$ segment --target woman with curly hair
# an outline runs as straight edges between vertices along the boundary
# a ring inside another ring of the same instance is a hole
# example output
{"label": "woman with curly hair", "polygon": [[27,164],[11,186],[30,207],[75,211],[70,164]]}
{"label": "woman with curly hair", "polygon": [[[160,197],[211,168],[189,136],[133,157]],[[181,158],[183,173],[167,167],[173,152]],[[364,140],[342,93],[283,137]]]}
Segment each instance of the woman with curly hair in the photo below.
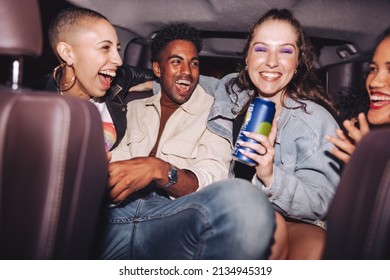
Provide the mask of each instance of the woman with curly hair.
{"label": "woman with curly hair", "polygon": [[[357,120],[348,119],[343,122],[346,134],[340,129],[336,130],[336,137],[330,135],[328,139],[331,143],[335,144],[337,148],[332,149],[332,153],[346,163],[348,162],[357,145],[363,137],[369,133],[371,127],[378,127],[389,126],[390,122],[390,77],[389,73],[390,55],[390,26],[381,35],[377,41],[374,54],[369,66],[369,72],[365,81],[366,96],[369,101],[369,110],[364,110],[358,115]],[[359,124],[356,127],[355,123]]]}
{"label": "woman with curly hair", "polygon": [[[240,147],[253,149],[255,153],[242,150],[242,154],[256,162],[252,182],[266,193],[276,212],[277,224],[275,239],[270,258],[307,259],[316,259],[321,258],[324,242],[328,207],[332,199],[339,181],[339,162],[328,152],[335,146],[326,140],[326,136],[332,133],[339,127],[335,118],[336,111],[322,87],[314,71],[311,47],[303,32],[301,25],[288,9],[272,9],[259,19],[252,27],[246,44],[243,51],[244,55],[239,73],[229,74],[216,84],[215,95],[216,100],[209,118],[209,127],[221,132],[233,143],[233,123],[236,118],[245,113],[251,100],[257,96],[273,101],[276,106],[276,113],[271,132],[268,137],[257,133],[247,133],[246,136],[253,139],[256,143],[237,141]],[[212,91],[214,83],[201,78],[200,84]]]}

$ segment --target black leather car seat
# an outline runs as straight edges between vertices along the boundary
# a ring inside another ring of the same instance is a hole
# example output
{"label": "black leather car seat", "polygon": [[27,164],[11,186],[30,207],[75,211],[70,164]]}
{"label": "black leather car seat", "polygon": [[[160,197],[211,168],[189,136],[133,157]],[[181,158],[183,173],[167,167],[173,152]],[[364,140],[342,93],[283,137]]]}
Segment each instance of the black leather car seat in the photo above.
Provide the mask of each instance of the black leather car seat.
{"label": "black leather car seat", "polygon": [[339,112],[339,123],[341,124],[343,120],[348,119],[355,118],[359,112],[367,112],[369,105],[369,99],[364,87],[365,76],[368,68],[368,62],[365,60],[355,60],[327,66],[319,70],[319,75],[325,87],[327,93],[334,103]]}
{"label": "black leather car seat", "polygon": [[[151,56],[151,52],[150,48],[146,42],[140,38],[135,38],[129,42],[126,46],[124,53],[123,60],[123,64],[127,64],[139,68],[148,69],[152,70]],[[147,98],[153,95],[153,91],[133,91],[127,95],[126,100],[127,103],[137,99]]]}
{"label": "black leather car seat", "polygon": [[151,58],[151,51],[149,47],[146,42],[142,41],[140,38],[136,38],[132,40],[127,44],[124,52],[123,63],[126,64],[137,67],[149,69],[152,69]]}

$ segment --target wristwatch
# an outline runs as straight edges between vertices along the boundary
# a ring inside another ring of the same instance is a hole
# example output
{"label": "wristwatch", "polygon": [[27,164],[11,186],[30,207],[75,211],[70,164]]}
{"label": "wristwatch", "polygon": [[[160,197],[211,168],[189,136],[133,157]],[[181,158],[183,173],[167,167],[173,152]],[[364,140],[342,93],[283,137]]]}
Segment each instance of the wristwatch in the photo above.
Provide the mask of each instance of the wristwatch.
{"label": "wristwatch", "polygon": [[171,164],[170,163],[170,168],[168,172],[168,177],[169,181],[166,185],[161,188],[166,189],[167,189],[171,187],[173,185],[177,183],[178,179],[178,169],[174,166]]}

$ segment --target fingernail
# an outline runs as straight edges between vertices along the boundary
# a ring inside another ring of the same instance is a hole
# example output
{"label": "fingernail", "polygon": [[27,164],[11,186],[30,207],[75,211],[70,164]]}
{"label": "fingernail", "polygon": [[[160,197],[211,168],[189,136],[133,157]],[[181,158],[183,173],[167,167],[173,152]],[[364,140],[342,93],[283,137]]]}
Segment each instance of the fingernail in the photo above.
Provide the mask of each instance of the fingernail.
{"label": "fingernail", "polygon": [[108,206],[108,208],[114,208],[118,206],[121,202],[122,201],[112,201]]}

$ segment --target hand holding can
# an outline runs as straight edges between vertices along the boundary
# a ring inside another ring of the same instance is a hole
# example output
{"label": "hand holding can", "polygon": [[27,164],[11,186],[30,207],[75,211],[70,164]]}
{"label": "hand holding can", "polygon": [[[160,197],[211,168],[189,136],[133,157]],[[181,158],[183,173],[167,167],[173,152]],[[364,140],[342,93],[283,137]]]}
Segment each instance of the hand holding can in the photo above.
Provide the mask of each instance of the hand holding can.
{"label": "hand holding can", "polygon": [[[275,103],[271,101],[264,98],[257,97],[253,100],[248,108],[243,125],[239,133],[237,140],[238,141],[250,142],[259,143],[252,139],[245,136],[243,132],[245,131],[258,133],[263,135],[268,136],[270,132],[272,127],[272,123],[275,113]],[[239,150],[242,149],[249,152],[256,153],[255,151],[249,148],[240,146],[236,141],[234,149],[233,156],[234,159],[248,165],[252,166],[256,165],[256,162],[249,158],[243,155]]]}

